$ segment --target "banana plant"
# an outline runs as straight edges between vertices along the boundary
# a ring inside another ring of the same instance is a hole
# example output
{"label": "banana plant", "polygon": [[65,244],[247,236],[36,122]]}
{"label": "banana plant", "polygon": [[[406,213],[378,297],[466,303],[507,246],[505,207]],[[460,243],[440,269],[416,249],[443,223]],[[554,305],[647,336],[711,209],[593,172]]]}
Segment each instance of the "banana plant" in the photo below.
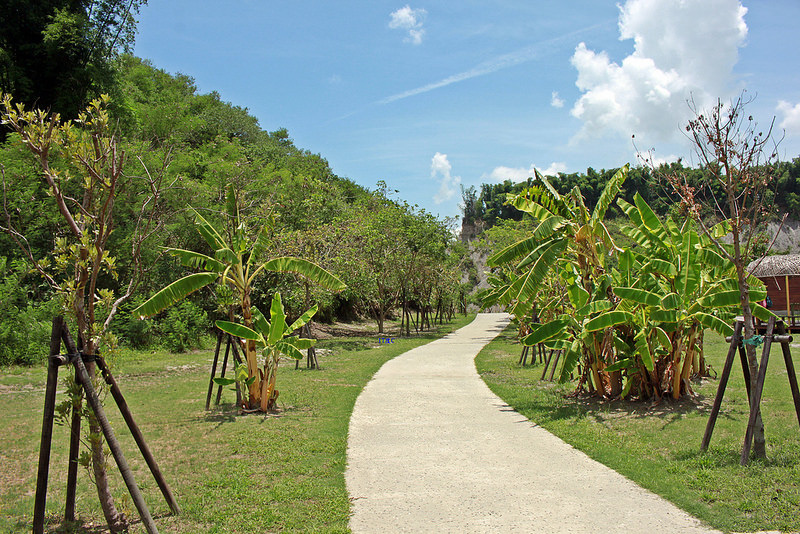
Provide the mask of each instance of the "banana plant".
{"label": "banana plant", "polygon": [[[304,356],[303,351],[313,346],[315,340],[292,335],[293,331],[298,331],[310,321],[318,310],[316,305],[309,309],[290,325],[286,321],[286,316],[279,292],[272,298],[269,321],[256,307],[252,307],[253,328],[235,322],[218,320],[215,324],[222,331],[255,344],[257,350],[261,350],[264,357],[264,368],[257,371],[261,390],[260,395],[261,402],[259,409],[265,412],[272,410],[279,393],[276,387],[277,369],[282,355],[300,361]],[[251,386],[255,378],[251,376],[244,379],[244,373],[237,372],[237,381]]]}
{"label": "banana plant", "polygon": [[[240,214],[234,189],[230,187],[227,193],[226,212],[227,231],[217,229],[198,212],[191,208],[196,229],[213,251],[213,255],[180,249],[167,249],[170,253],[178,258],[184,266],[198,269],[202,272],[190,274],[166,286],[132,312],[143,318],[153,315],[178,302],[193,292],[215,283],[229,288],[235,296],[244,326],[253,329],[255,322],[251,299],[252,289],[259,276],[266,271],[297,274],[329,290],[340,291],[346,287],[337,277],[312,262],[297,257],[282,257],[261,261],[268,245],[267,228],[258,230],[256,239],[251,239],[246,223]],[[249,405],[252,410],[262,406],[272,406],[274,399],[262,399],[262,391],[274,391],[268,386],[262,385],[255,340],[247,339],[244,347],[249,383]]]}
{"label": "banana plant", "polygon": [[[709,328],[722,335],[730,335],[732,318],[739,313],[739,296],[733,265],[717,253],[709,237],[697,233],[688,219],[681,227],[671,219],[662,222],[637,192],[633,206],[621,199],[617,202],[630,220],[630,226],[623,230],[638,245],[620,254],[617,268],[612,273],[617,282],[612,292],[620,299],[614,310],[603,313],[586,324],[586,329],[594,332],[612,327],[622,336],[622,356],[607,370],[624,370],[628,379],[623,394],[635,390],[638,395],[646,397],[670,394],[676,399],[691,390],[688,380],[692,372],[701,374],[705,367],[701,352],[703,330]],[[766,317],[770,313],[754,302],[764,298],[763,285],[754,278],[752,282],[751,305],[759,316]],[[715,235],[721,236],[728,232],[724,223],[714,228]]]}
{"label": "banana plant", "polygon": [[[486,263],[491,267],[513,265],[513,271],[520,274],[509,278],[507,284],[499,283],[487,295],[491,301],[505,305],[510,312],[518,316],[527,315],[540,298],[539,294],[546,281],[560,278],[564,279],[573,313],[561,315],[549,322],[534,326],[530,334],[523,339],[524,344],[534,344],[540,339],[558,344],[567,350],[566,366],[561,377],[567,376],[582,355],[585,361],[581,384],[590,380],[589,389],[596,389],[604,395],[617,395],[622,388],[618,374],[610,375],[603,370],[610,363],[614,363],[613,337],[606,333],[587,332],[582,324],[603,307],[612,308],[617,300],[606,275],[606,260],[608,253],[618,250],[604,222],[606,212],[619,193],[627,175],[628,167],[624,166],[610,179],[592,212],[586,207],[580,190],[576,187],[564,196],[560,195],[548,180],[536,172],[537,184],[517,195],[509,195],[508,203],[538,220],[539,224],[532,235],[505,248],[491,256]],[[551,304],[564,303],[562,298],[539,303],[539,309],[546,309]],[[584,316],[574,313],[579,310],[589,315]],[[544,334],[550,332],[555,333],[549,337]],[[597,301],[608,301],[604,305]]]}

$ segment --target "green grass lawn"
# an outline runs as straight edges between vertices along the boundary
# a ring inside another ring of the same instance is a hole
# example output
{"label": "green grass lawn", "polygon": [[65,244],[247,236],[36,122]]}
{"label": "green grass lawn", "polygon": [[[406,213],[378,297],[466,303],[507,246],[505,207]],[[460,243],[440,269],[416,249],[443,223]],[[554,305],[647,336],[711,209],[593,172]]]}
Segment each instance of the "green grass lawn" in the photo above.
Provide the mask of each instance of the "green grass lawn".
{"label": "green grass lawn", "polygon": [[[106,404],[107,412],[161,532],[196,533],[242,533],[292,531],[347,532],[350,506],[344,480],[348,423],[357,395],[385,361],[468,323],[474,316],[462,317],[432,333],[380,345],[378,336],[337,338],[319,341],[321,370],[294,369],[294,363],[285,364],[278,373],[279,404],[283,409],[279,415],[235,416],[234,393],[225,389],[222,405],[206,413],[204,407],[212,354],[210,350],[184,354],[125,352],[114,361],[114,371],[124,395],[182,509],[181,516],[168,516],[168,509],[109,395]],[[31,530],[46,371],[44,367],[4,369],[0,382],[0,532],[27,532]],[[69,428],[55,427],[47,507],[48,526],[52,530],[59,526],[63,513]],[[79,475],[77,510],[83,522],[78,531],[102,532],[104,525],[94,489],[85,472]],[[119,473],[112,467],[112,482],[118,503],[136,523],[139,519]],[[143,526],[135,523],[130,532],[144,532]]]}
{"label": "green grass lawn", "polygon": [[[517,364],[521,347],[515,341],[516,329],[510,327],[476,357],[477,368],[490,388],[516,410],[587,454],[719,529],[738,532],[764,530],[800,531],[800,431],[779,346],[774,347],[770,359],[762,404],[768,455],[767,461],[754,461],[747,467],[740,467],[739,459],[748,416],[748,404],[740,367],[737,357],[708,453],[700,453],[699,448],[718,384],[716,379],[693,383],[697,397],[677,402],[666,401],[656,406],[636,402],[595,400],[566,397],[575,387],[540,381],[542,364],[522,367]],[[717,371],[721,371],[728,346],[719,336],[707,332],[705,350],[707,359]],[[795,367],[800,366],[800,350],[793,348]]]}

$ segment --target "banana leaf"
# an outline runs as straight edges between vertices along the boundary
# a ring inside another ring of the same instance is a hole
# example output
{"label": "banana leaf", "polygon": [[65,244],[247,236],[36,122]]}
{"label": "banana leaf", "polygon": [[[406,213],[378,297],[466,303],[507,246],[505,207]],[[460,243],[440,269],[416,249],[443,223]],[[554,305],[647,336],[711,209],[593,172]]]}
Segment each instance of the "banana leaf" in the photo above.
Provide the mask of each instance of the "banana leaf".
{"label": "banana leaf", "polygon": [[622,299],[627,299],[639,304],[643,304],[649,306],[657,306],[661,303],[661,299],[659,295],[646,290],[630,287],[614,287],[613,292]]}
{"label": "banana leaf", "polygon": [[264,341],[260,334],[244,325],[228,321],[218,320],[215,323],[216,327],[227,333],[245,340]]}
{"label": "banana leaf", "polygon": [[287,329],[285,312],[282,303],[280,293],[275,293],[272,300],[270,312],[270,328],[269,335],[267,339],[267,343],[272,346],[282,339]]}
{"label": "banana leaf", "polygon": [[632,313],[624,311],[616,310],[604,313],[586,322],[584,328],[587,332],[592,332],[600,330],[620,324],[633,322],[634,316]]}
{"label": "banana leaf", "polygon": [[260,266],[267,270],[277,272],[291,272],[302,276],[329,290],[338,291],[344,290],[347,286],[337,277],[321,267],[309,261],[300,258],[288,257],[280,257],[268,261]]}
{"label": "banana leaf", "polygon": [[218,279],[219,275],[216,273],[207,273],[205,272],[192,274],[182,278],[170,284],[158,292],[149,299],[134,310],[133,315],[142,318],[151,316],[174,304],[193,292],[198,290],[212,283]]}
{"label": "banana leaf", "polygon": [[528,346],[533,346],[546,341],[561,334],[568,333],[567,328],[571,322],[569,319],[561,318],[540,325],[535,328],[526,336],[521,339],[521,344]]}

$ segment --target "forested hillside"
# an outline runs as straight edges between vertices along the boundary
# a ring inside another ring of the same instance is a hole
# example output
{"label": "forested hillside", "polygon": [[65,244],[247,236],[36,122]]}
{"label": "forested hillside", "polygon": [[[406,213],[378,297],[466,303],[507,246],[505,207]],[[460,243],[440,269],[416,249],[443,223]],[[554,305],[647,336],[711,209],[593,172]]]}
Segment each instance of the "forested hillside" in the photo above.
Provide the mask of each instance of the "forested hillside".
{"label": "forested hillside", "polygon": [[[106,276],[105,285],[119,296],[143,266],[142,279],[111,325],[120,342],[136,346],[162,344],[173,350],[184,350],[196,344],[201,333],[210,331],[211,319],[223,316],[219,291],[207,289],[152,319],[134,318],[129,312],[155,291],[191,271],[164,251],[169,248],[211,252],[192,224],[194,208],[213,225],[225,231],[224,207],[227,190],[234,190],[250,234],[264,227],[267,245],[261,253],[264,257],[297,256],[314,262],[338,276],[349,287],[339,294],[323,290],[291,274],[265,274],[254,289],[253,304],[267,310],[274,291],[281,291],[288,313],[298,315],[312,301],[320,306],[317,319],[372,317],[381,322],[397,308],[414,309],[429,321],[455,311],[465,293],[458,280],[463,254],[444,222],[418,208],[396,199],[380,182],[374,192],[334,174],[324,157],[295,146],[286,128],[266,132],[246,109],[222,101],[217,93],[199,94],[190,76],[168,74],[139,58],[122,54],[113,62],[116,89],[108,105],[125,155],[124,174],[133,180],[117,194],[115,227],[108,246],[115,261],[115,277]],[[59,239],[67,234],[34,158],[13,133],[0,152],[4,181],[3,232],[0,236],[0,361],[36,360],[47,338],[51,317],[59,310],[59,297],[33,268],[32,260],[52,258]],[[150,232],[138,258],[132,252],[149,183],[161,186]],[[53,162],[65,171],[76,171],[55,155]],[[78,186],[74,179],[64,187],[77,196]]]}

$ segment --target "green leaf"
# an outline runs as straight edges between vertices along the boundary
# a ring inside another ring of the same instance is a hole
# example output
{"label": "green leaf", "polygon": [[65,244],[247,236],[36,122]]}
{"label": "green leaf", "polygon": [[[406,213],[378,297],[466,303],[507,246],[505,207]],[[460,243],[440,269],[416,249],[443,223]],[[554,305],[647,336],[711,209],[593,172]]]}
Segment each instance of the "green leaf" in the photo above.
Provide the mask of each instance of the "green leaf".
{"label": "green leaf", "polygon": [[661,299],[660,304],[664,309],[671,310],[676,310],[681,308],[682,301],[680,297],[677,293],[671,292],[666,295]]}
{"label": "green leaf", "polygon": [[707,328],[710,328],[724,336],[729,336],[733,335],[733,328],[728,324],[717,317],[703,312],[700,312],[693,315],[699,323]]}
{"label": "green leaf", "polygon": [[653,211],[640,194],[637,192],[634,197],[634,202],[641,217],[641,219],[650,236],[660,248],[665,248],[668,237],[668,233],[658,217]]}
{"label": "green leaf", "polygon": [[170,254],[179,258],[181,265],[188,267],[199,268],[208,271],[212,271],[220,274],[224,269],[225,265],[219,261],[209,256],[199,253],[187,250],[179,249],[167,249]]}
{"label": "green leaf", "polygon": [[213,380],[215,384],[222,386],[226,386],[231,385],[235,383],[235,379],[218,377],[215,377]]}
{"label": "green leaf", "polygon": [[757,303],[751,303],[750,305],[753,316],[763,321],[768,321],[770,317],[775,317],[781,319],[780,317],[775,314],[771,311]]}
{"label": "green leaf", "polygon": [[618,371],[623,369],[627,369],[635,364],[635,360],[630,358],[624,358],[610,365],[603,370],[606,372],[613,372]]}
{"label": "green leaf", "polygon": [[630,287],[614,287],[613,292],[622,299],[630,300],[636,303],[651,306],[657,306],[660,304],[661,300],[660,296],[654,293],[641,289]]}
{"label": "green leaf", "polygon": [[670,278],[674,278],[678,274],[676,266],[670,262],[657,258],[652,258],[644,264],[642,268],[642,272],[654,272],[665,275]]}
{"label": "green leaf", "polygon": [[645,367],[649,371],[653,371],[654,367],[654,363],[649,343],[647,339],[647,333],[646,328],[642,330],[635,336],[635,345]]}
{"label": "green leaf", "polygon": [[309,309],[288,327],[288,331],[293,332],[301,328],[307,324],[311,320],[318,310],[318,306],[316,304]]}
{"label": "green leaf", "polygon": [[527,336],[523,337],[521,341],[524,345],[533,346],[543,342],[559,335],[567,333],[567,328],[571,321],[568,319],[560,318],[540,325],[533,329]]}
{"label": "green leaf", "polygon": [[706,308],[713,308],[735,306],[739,306],[740,302],[740,292],[738,290],[720,291],[706,295],[699,300],[699,303]]}
{"label": "green leaf", "polygon": [[196,210],[192,209],[195,216],[195,226],[198,231],[211,248],[215,251],[226,247],[227,245],[225,239],[217,232],[215,228],[206,221]]}
{"label": "green leaf", "polygon": [[304,355],[298,348],[289,343],[285,341],[281,341],[276,344],[275,347],[280,353],[285,355],[293,359],[298,360],[303,359]]}
{"label": "green leaf", "polygon": [[251,309],[255,330],[261,334],[265,339],[269,336],[270,328],[270,323],[263,314],[256,306],[252,306]]}
{"label": "green leaf", "polygon": [[674,309],[655,309],[650,312],[650,319],[656,322],[671,323],[677,323],[679,319],[678,314],[679,314],[678,310]]}
{"label": "green leaf", "polygon": [[627,176],[629,165],[626,164],[615,173],[607,183],[598,200],[591,217],[591,223],[593,227],[597,227],[597,224],[605,218],[606,211],[611,203],[618,195]]}
{"label": "green leaf", "polygon": [[244,325],[227,321],[219,320],[215,322],[216,327],[225,332],[234,336],[247,340],[262,341],[262,337],[255,331]]}
{"label": "green leaf", "polygon": [[581,357],[581,343],[579,339],[575,339],[572,343],[565,351],[562,368],[559,377],[559,382],[564,383],[570,380],[570,375],[576,367]]}
{"label": "green leaf", "polygon": [[618,324],[631,323],[634,321],[634,316],[629,312],[616,310],[614,311],[606,312],[586,322],[584,326],[585,330],[591,332],[614,326]]}
{"label": "green leaf", "polygon": [[612,303],[609,301],[604,299],[602,300],[594,300],[590,302],[581,308],[575,311],[575,316],[580,318],[592,315],[599,312],[603,312],[608,310],[612,308]]}
{"label": "green leaf", "polygon": [[276,272],[291,272],[302,276],[324,288],[335,291],[345,290],[347,286],[337,277],[326,270],[310,261],[299,258],[291,257],[280,257],[270,260],[262,265],[264,269]]}
{"label": "green leaf", "polygon": [[158,292],[132,312],[133,315],[142,318],[151,316],[178,302],[188,295],[216,281],[219,275],[216,273],[195,273],[182,278],[170,284]]}
{"label": "green leaf", "polygon": [[269,336],[267,340],[268,345],[272,346],[282,339],[286,332],[286,318],[284,309],[282,303],[280,293],[276,292],[272,300],[270,312],[270,319],[271,317]]}

